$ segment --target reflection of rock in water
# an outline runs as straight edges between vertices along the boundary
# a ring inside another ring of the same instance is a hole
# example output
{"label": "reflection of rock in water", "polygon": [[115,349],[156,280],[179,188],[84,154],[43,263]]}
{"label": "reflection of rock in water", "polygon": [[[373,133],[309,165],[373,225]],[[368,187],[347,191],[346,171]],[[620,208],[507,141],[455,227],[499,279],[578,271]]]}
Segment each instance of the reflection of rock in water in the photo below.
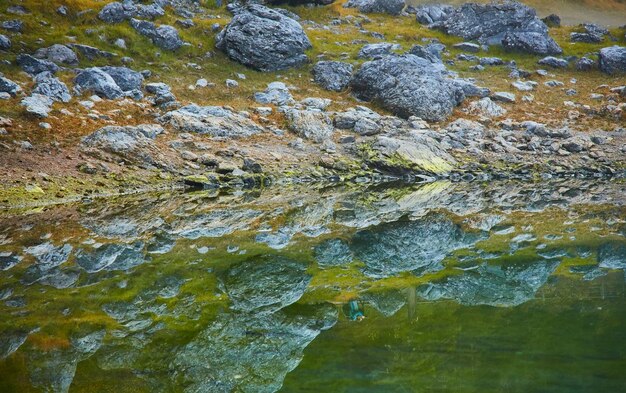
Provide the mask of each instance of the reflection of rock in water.
{"label": "reflection of rock in water", "polygon": [[351,250],[346,243],[339,239],[331,239],[323,242],[316,246],[314,250],[316,260],[320,266],[339,266],[349,264],[353,259]]}
{"label": "reflection of rock in water", "polygon": [[406,303],[407,299],[407,295],[401,291],[397,290],[395,291],[372,292],[364,294],[361,298],[364,301],[386,317],[394,316]]}
{"label": "reflection of rock in water", "polygon": [[246,261],[230,268],[221,278],[222,287],[231,300],[231,307],[236,310],[261,310],[266,311],[277,310],[295,302],[301,297],[309,283],[311,278],[306,272],[306,267],[300,263],[283,257],[272,257]]}
{"label": "reflection of rock in water", "polygon": [[450,299],[465,305],[486,305],[507,307],[521,304],[534,298],[536,292],[546,281],[558,265],[559,261],[541,261],[529,265],[495,266],[484,264],[474,270],[466,271],[459,275],[449,277],[438,283],[431,283],[418,288],[418,295],[428,300]]}
{"label": "reflection of rock in water", "polygon": [[337,317],[336,309],[329,305],[316,307],[310,312],[292,316],[280,311],[274,314],[222,314],[202,332],[178,352],[172,366],[176,371],[175,380],[182,381],[186,392],[205,392],[209,393],[230,392],[274,392],[279,390],[287,373],[295,369],[301,360],[303,351],[312,340],[323,330],[329,329],[336,323]]}
{"label": "reflection of rock in water", "polygon": [[26,340],[29,334],[29,333],[24,331],[18,330],[20,331],[4,331],[0,332],[0,359],[6,358],[18,349]]}
{"label": "reflection of rock in water", "polygon": [[626,242],[622,241],[613,241],[603,244],[598,250],[598,258],[599,266],[603,268],[614,269],[626,269]]}
{"label": "reflection of rock in water", "polygon": [[68,392],[75,375],[77,364],[81,361],[88,358],[96,352],[100,346],[105,333],[102,329],[88,334],[77,337],[72,337],[71,341],[72,345],[68,350],[54,350],[47,352],[37,350],[29,353],[29,361],[33,367],[30,376],[33,385],[45,391],[56,392]]}
{"label": "reflection of rock in water", "polygon": [[356,256],[365,263],[364,273],[371,277],[388,277],[401,272],[421,270],[419,271],[436,270],[441,268],[440,262],[452,251],[469,247],[485,237],[485,233],[477,232],[466,232],[458,225],[442,214],[432,214],[415,221],[400,220],[396,222],[383,224],[368,230],[357,232],[352,241],[352,248]]}
{"label": "reflection of rock in water", "polygon": [[82,249],[78,250],[76,254],[76,263],[89,273],[94,273],[103,270],[127,270],[144,263],[148,260],[143,252],[144,245],[143,242],[137,242],[131,245],[123,244],[106,244],[92,250]]}
{"label": "reflection of rock in water", "polygon": [[189,239],[196,239],[204,237],[221,237],[232,233],[238,230],[247,229],[251,222],[262,215],[262,212],[249,209],[236,209],[230,209],[214,210],[208,213],[182,216],[177,217],[171,224],[171,229],[169,232],[173,235]]}

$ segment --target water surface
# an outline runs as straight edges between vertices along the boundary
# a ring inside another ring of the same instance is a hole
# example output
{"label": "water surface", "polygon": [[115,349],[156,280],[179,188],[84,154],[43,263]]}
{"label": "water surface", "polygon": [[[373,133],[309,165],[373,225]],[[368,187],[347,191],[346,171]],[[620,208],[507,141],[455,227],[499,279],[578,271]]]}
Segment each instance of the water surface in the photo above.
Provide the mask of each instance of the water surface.
{"label": "water surface", "polygon": [[624,276],[626,265],[626,186],[620,182],[569,180],[530,185],[521,183],[436,183],[423,185],[303,187],[242,190],[220,195],[214,192],[147,195],[4,213],[0,220],[0,391],[110,392],[312,392],[322,388],[334,392],[492,391],[557,392],[622,391],[626,383],[626,304]]}

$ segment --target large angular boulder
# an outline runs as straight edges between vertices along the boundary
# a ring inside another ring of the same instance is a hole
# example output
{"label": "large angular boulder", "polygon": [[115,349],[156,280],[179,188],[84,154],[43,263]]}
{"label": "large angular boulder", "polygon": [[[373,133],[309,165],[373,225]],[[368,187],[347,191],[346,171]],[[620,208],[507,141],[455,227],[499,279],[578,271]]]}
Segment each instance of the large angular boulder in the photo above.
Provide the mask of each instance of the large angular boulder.
{"label": "large angular boulder", "polygon": [[36,86],[33,90],[33,93],[39,94],[50,98],[55,101],[68,103],[71,99],[71,95],[69,90],[65,84],[48,72],[42,72],[35,77]]}
{"label": "large angular boulder", "polygon": [[125,67],[106,66],[101,68],[104,72],[111,76],[111,77],[120,88],[122,91],[140,90],[143,82],[144,78],[142,74],[138,72]]}
{"label": "large angular boulder", "polygon": [[331,138],[334,131],[332,124],[332,122],[326,113],[318,110],[310,110],[288,109],[285,113],[289,129],[298,135],[316,142],[321,143]]}
{"label": "large angular boulder", "polygon": [[275,71],[301,65],[309,60],[304,52],[312,46],[306,34],[298,22],[286,16],[279,12],[257,4],[253,4],[241,9],[224,29],[216,37],[216,47],[225,52],[230,58],[247,66],[262,71]]}
{"label": "large angular boulder", "polygon": [[626,73],[626,47],[618,46],[612,46],[600,50],[599,59],[599,66],[602,71],[608,74],[613,74]]}
{"label": "large angular boulder", "polygon": [[320,61],[313,67],[312,72],[314,81],[322,87],[327,90],[339,92],[346,89],[350,81],[354,67],[351,64],[337,61]]}
{"label": "large angular boulder", "polygon": [[7,93],[8,93],[12,96],[14,96],[23,89],[16,83],[11,80],[6,78],[2,76],[0,76],[0,92]]}
{"label": "large angular boulder", "polygon": [[515,1],[505,1],[486,4],[466,3],[444,16],[440,22],[434,23],[430,27],[437,27],[449,34],[459,36],[468,40],[476,40],[483,44],[492,45],[499,45],[506,42],[506,48],[541,54],[558,54],[562,52],[559,46],[548,34],[548,27],[538,18],[534,9]]}
{"label": "large angular boulder", "polygon": [[263,128],[248,118],[224,108],[215,106],[199,106],[194,104],[190,104],[179,109],[168,112],[159,119],[163,123],[168,124],[179,131],[211,135],[209,136],[224,138],[237,138],[246,137],[263,132]]}
{"label": "large angular boulder", "polygon": [[59,44],[55,44],[47,48],[41,48],[36,51],[34,55],[36,58],[43,59],[50,61],[54,63],[59,64],[75,65],[78,63],[78,59],[76,53],[71,49],[67,46]]}
{"label": "large angular boulder", "polygon": [[357,98],[378,103],[398,116],[406,118],[416,116],[428,121],[440,121],[446,119],[457,105],[461,103],[464,98],[463,89],[445,75],[445,67],[440,63],[433,63],[426,59],[410,54],[402,55],[389,55],[380,59],[364,63],[354,76],[351,82],[352,89]]}
{"label": "large angular boulder", "polygon": [[27,73],[31,75],[36,75],[42,72],[49,71],[47,72],[56,73],[60,68],[54,63],[50,61],[38,59],[30,55],[26,54],[22,54],[17,56],[16,61],[19,66]]}
{"label": "large angular boulder", "polygon": [[405,6],[405,0],[350,0],[344,4],[344,8],[357,8],[360,12],[365,13],[384,13],[392,15],[399,15],[403,10]]}
{"label": "large angular boulder", "polygon": [[0,50],[7,50],[11,48],[12,44],[10,38],[5,35],[0,34]]}
{"label": "large angular boulder", "polygon": [[154,45],[155,45],[162,49],[170,51],[174,51],[181,47],[184,43],[180,37],[177,30],[173,27],[168,25],[162,25],[158,26],[151,22],[135,19],[130,19],[131,26],[140,34],[150,38]]}
{"label": "large angular boulder", "polygon": [[75,89],[79,95],[87,91],[92,92],[102,97],[109,99],[115,99],[120,98],[125,94],[122,90],[108,73],[97,67],[93,67],[84,70],[77,75],[74,81]]}

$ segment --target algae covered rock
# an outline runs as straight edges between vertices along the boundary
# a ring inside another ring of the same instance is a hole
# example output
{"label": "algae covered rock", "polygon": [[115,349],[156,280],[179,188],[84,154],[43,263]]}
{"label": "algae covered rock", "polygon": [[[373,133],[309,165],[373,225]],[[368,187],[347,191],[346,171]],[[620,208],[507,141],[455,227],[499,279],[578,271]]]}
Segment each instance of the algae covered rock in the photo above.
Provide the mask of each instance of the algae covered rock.
{"label": "algae covered rock", "polygon": [[297,66],[309,61],[304,52],[312,47],[308,37],[298,22],[291,18],[275,10],[256,4],[252,4],[239,10],[228,25],[216,36],[216,46],[234,60],[249,67],[262,71],[275,71]]}

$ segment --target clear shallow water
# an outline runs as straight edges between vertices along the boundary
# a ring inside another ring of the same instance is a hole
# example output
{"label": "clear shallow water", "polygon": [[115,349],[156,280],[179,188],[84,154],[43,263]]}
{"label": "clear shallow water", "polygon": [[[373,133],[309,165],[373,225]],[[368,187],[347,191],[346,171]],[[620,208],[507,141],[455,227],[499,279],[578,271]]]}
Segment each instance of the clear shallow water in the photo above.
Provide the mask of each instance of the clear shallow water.
{"label": "clear shallow water", "polygon": [[[626,24],[626,2],[617,0],[526,0],[522,2],[536,9],[538,16],[542,18],[551,14],[556,14],[560,16],[564,25],[577,25],[583,23],[599,23],[597,24],[617,27]],[[408,0],[407,3],[415,5],[422,4],[448,4],[459,5],[468,2],[468,0]],[[475,0],[475,2],[489,2],[489,0]]]}
{"label": "clear shallow water", "polygon": [[5,212],[0,222],[0,392],[62,391],[309,392],[322,388],[335,392],[475,391],[548,392],[621,391],[626,384],[626,300],[624,276],[626,265],[626,185],[616,183],[571,180],[532,185],[516,183],[472,184],[441,183],[399,187],[274,188],[221,195],[202,193],[140,196],[18,212]]}

